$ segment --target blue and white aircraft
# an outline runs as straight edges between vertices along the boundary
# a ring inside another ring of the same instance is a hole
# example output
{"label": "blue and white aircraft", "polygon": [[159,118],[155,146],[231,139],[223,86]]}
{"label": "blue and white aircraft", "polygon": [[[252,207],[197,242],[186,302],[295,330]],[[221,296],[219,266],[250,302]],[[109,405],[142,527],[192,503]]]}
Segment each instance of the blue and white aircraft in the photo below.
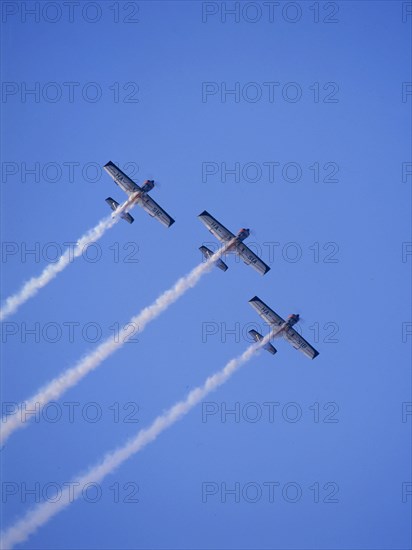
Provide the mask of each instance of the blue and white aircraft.
{"label": "blue and white aircraft", "polygon": [[[165,227],[169,227],[175,222],[147,193],[152,190],[154,186],[154,180],[146,180],[141,188],[123,172],[111,161],[104,166],[104,168],[114,180],[117,185],[130,197],[134,196],[131,206],[138,204],[147,211],[149,215],[159,220]],[[119,207],[119,203],[109,196],[106,201],[114,212]],[[123,212],[120,216],[129,223],[133,223],[134,219],[129,213]]]}

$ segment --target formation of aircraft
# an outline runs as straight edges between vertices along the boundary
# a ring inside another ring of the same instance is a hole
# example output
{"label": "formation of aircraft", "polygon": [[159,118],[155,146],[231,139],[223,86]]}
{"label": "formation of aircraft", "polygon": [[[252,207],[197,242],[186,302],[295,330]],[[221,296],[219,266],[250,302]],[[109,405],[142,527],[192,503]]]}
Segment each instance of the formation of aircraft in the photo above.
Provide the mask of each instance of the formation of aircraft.
{"label": "formation of aircraft", "polygon": [[[154,180],[146,180],[141,188],[111,161],[104,166],[104,168],[114,180],[117,185],[130,197],[135,196],[132,205],[137,204],[141,206],[150,216],[154,217],[167,227],[169,227],[176,221],[171,216],[164,211],[148,194],[154,187]],[[109,196],[106,201],[114,212],[119,207],[119,203]],[[128,212],[122,212],[121,217],[130,224],[135,220]]]}
{"label": "formation of aircraft", "polygon": [[[257,256],[243,242],[250,234],[250,230],[245,228],[240,229],[236,235],[231,232],[215,218],[205,210],[198,216],[200,220],[219,241],[225,244],[233,240],[226,252],[236,254],[241,257],[245,264],[250,266],[264,276],[271,268]],[[292,314],[285,320],[281,317],[261,300],[256,296],[248,302],[268,324],[273,332],[272,338],[283,337],[296,349],[313,359],[319,354],[293,327],[300,319],[299,314]],[[117,167],[111,160],[104,167],[115,182],[129,197],[133,197],[131,207],[137,204],[141,206],[153,217],[157,219],[165,226],[170,227],[175,221],[147,194],[154,188],[154,180],[146,180],[141,188]],[[205,258],[209,259],[214,253],[204,245],[199,248]],[[119,203],[109,196],[106,201],[114,212],[119,207]],[[264,337],[254,329],[248,332],[257,343]],[[277,353],[276,348],[268,341],[263,348],[273,355]],[[216,267],[224,271],[228,269],[227,265],[221,258],[215,262]],[[129,223],[133,223],[134,219],[128,212],[123,212],[120,216]]]}

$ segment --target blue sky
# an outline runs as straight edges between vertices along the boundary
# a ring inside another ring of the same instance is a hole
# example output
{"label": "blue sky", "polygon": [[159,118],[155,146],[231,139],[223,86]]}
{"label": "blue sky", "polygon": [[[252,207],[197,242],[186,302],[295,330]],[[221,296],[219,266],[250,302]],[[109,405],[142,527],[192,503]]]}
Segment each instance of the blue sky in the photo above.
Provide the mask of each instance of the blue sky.
{"label": "blue sky", "polygon": [[[47,488],[60,487],[121,443],[248,346],[247,324],[261,322],[247,302],[256,294],[283,316],[298,311],[304,319],[301,331],[321,353],[313,363],[282,341],[275,357],[263,352],[180,422],[116,471],[100,486],[101,497],[80,499],[20,546],[28,549],[143,548],[390,549],[411,549],[411,458],[410,295],[410,170],[410,87],[410,21],[408,2],[279,2],[272,21],[264,3],[210,2],[139,2],[83,2],[70,14],[61,3],[61,17],[52,3],[25,3],[39,10],[38,16],[24,15],[24,3],[3,2],[2,45],[2,300],[17,290],[26,279],[40,273],[54,253],[74,241],[108,213],[107,195],[122,203],[124,194],[100,168],[111,159],[140,183],[150,177],[162,183],[150,193],[177,221],[169,230],[135,208],[135,224],[117,223],[87,256],[74,263],[2,325],[2,403],[19,402],[100,343],[201,260],[199,245],[214,240],[195,216],[206,209],[232,230],[249,226],[255,233],[249,238],[272,270],[264,277],[230,257],[228,272],[212,271],[172,307],[61,399],[52,411],[62,414],[57,422],[43,418],[13,436],[1,451],[3,488],[2,526],[10,526]],[[224,16],[224,7],[238,10],[238,14]],[[37,87],[38,97],[24,93]],[[102,417],[92,423],[94,410]],[[253,423],[253,411],[262,416]]]}

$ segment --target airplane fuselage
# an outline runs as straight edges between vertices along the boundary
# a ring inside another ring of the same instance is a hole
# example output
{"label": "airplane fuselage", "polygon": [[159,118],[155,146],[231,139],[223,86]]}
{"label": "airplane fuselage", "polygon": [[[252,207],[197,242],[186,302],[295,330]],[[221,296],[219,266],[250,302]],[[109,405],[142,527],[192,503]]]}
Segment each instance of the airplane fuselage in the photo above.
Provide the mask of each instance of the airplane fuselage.
{"label": "airplane fuselage", "polygon": [[275,337],[283,335],[288,331],[291,325],[290,325],[288,321],[285,321],[281,326],[279,330],[275,333]]}
{"label": "airplane fuselage", "polygon": [[132,205],[137,204],[140,200],[143,194],[146,194],[141,191],[137,190],[137,191],[131,193],[130,196],[132,200]]}
{"label": "airplane fuselage", "polygon": [[227,252],[232,252],[236,249],[236,245],[241,242],[243,242],[250,234],[250,230],[248,229],[244,229],[244,228],[240,230],[236,236],[234,243],[228,247]]}
{"label": "airplane fuselage", "polygon": [[154,186],[154,180],[146,180],[141,188],[139,188],[136,184],[136,191],[132,192],[130,196],[132,197],[132,204],[135,204],[140,202],[140,200],[152,190]]}
{"label": "airplane fuselage", "polygon": [[277,337],[283,335],[289,331],[289,329],[293,327],[299,320],[299,315],[297,314],[291,314],[287,319],[279,328],[275,333],[273,337]]}

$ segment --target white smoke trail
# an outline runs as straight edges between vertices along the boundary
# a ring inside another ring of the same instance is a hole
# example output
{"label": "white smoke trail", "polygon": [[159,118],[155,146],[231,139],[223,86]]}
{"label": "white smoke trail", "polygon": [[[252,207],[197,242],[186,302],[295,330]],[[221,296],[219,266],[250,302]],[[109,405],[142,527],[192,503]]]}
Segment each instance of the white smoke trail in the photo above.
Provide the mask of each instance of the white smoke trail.
{"label": "white smoke trail", "polygon": [[2,549],[11,549],[15,544],[25,541],[32,534],[45,524],[55,515],[79,497],[82,493],[82,489],[89,483],[100,483],[107,475],[111,473],[125,461],[141,450],[148,444],[156,439],[161,433],[180,419],[211,392],[224,383],[245,363],[253,356],[255,352],[267,343],[281,327],[270,333],[257,344],[252,344],[238,357],[229,361],[222,370],[207,378],[203,385],[197,387],[190,392],[184,400],[178,402],[164,413],[156,418],[149,427],[141,430],[123,446],[105,456],[101,462],[89,469],[87,473],[78,477],[63,490],[59,501],[41,503],[35,508],[27,512],[25,516],[1,534],[0,545]]}
{"label": "white smoke trail", "polygon": [[4,304],[0,311],[0,321],[2,321],[10,315],[15,313],[19,307],[36,294],[39,290],[45,286],[70,264],[76,258],[82,255],[85,246],[100,239],[108,229],[112,227],[120,218],[121,213],[129,208],[135,196],[133,195],[126,201],[112,214],[103,219],[93,228],[84,234],[77,242],[76,246],[72,249],[69,247],[62,255],[57,262],[47,266],[39,276],[33,277],[23,285],[21,289],[13,295],[6,299]]}
{"label": "white smoke trail", "polygon": [[79,382],[83,377],[96,368],[108,357],[123,345],[133,334],[130,330],[130,325],[138,328],[139,332],[143,331],[146,325],[171,305],[188,290],[197,284],[203,274],[210,270],[214,262],[222,256],[233,243],[233,239],[227,243],[205,262],[198,265],[187,275],[179,279],[172,288],[166,291],[151,305],[143,309],[137,316],[133,317],[125,327],[119,333],[117,338],[109,337],[93,351],[81,360],[77,364],[54,379],[41,389],[33,396],[19,405],[12,414],[2,417],[1,423],[0,444],[3,444],[14,431],[26,425],[26,415],[23,411],[41,410],[49,402],[57,399],[67,390]]}

